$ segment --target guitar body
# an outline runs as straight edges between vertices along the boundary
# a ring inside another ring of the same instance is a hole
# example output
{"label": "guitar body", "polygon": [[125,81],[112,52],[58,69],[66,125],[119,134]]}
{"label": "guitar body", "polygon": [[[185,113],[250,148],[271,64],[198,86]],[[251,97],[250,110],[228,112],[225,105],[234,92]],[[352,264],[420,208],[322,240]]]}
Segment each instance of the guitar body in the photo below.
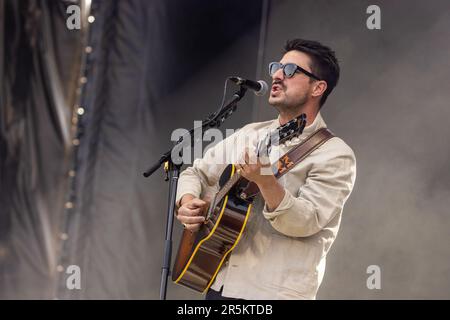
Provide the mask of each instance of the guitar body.
{"label": "guitar body", "polygon": [[[239,191],[249,183],[245,178],[240,177],[230,190],[225,197],[216,203],[212,202],[207,219],[198,232],[192,232],[186,229],[183,232],[181,242],[173,269],[172,276],[172,280],[176,283],[186,286],[194,290],[204,293],[209,289],[222,265],[225,261],[227,257],[237,244],[245,228],[251,208],[251,201],[245,201],[238,197]],[[235,169],[234,165],[229,165],[223,172],[219,182],[221,189],[235,175]]]}

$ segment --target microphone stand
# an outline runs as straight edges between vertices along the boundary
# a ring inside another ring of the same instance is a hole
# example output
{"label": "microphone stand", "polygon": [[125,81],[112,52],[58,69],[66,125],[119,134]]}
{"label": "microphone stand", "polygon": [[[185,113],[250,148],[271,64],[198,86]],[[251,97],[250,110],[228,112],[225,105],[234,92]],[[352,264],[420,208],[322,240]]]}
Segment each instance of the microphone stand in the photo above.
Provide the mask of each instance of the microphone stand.
{"label": "microphone stand", "polygon": [[[166,174],[165,181],[169,181],[169,187],[168,206],[166,222],[165,240],[164,245],[164,255],[162,269],[160,291],[160,300],[166,300],[167,286],[167,280],[170,273],[171,258],[172,252],[172,236],[176,197],[178,181],[181,167],[183,164],[182,157],[178,158],[181,160],[174,163],[171,156],[173,151],[183,140],[184,135],[177,141],[171,149],[164,153],[156,163],[143,173],[144,177],[148,177],[154,173],[164,162],[164,170]],[[202,123],[202,138],[205,131],[209,128],[217,128],[237,109],[237,102],[241,100],[245,94],[247,89],[241,85],[239,91],[235,92],[232,98],[218,111],[207,117]],[[190,129],[189,134],[192,144],[194,131],[199,127]]]}

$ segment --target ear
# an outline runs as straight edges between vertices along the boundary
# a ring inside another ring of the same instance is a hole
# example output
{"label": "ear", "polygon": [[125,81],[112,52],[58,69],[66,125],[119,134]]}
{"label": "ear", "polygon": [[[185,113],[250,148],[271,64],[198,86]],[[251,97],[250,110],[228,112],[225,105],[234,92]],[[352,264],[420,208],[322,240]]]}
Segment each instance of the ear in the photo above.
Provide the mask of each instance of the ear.
{"label": "ear", "polygon": [[316,81],[313,87],[312,91],[312,95],[313,97],[317,97],[323,95],[323,94],[326,90],[327,89],[327,85],[326,81],[322,80],[318,81]]}

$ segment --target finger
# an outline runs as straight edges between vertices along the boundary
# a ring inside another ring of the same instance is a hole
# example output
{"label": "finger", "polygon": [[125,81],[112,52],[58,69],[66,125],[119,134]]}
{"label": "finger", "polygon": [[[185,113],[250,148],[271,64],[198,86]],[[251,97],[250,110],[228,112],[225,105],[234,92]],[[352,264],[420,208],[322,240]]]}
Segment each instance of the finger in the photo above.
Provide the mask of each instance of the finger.
{"label": "finger", "polygon": [[270,166],[270,161],[269,157],[265,156],[262,156],[258,158],[258,164],[262,166],[262,167],[266,167]]}
{"label": "finger", "polygon": [[182,220],[186,217],[204,217],[204,216],[200,210],[197,214],[196,212],[192,213],[184,211],[185,212],[181,211],[182,212],[178,212],[177,216],[176,216],[178,220]]}
{"label": "finger", "polygon": [[258,157],[255,151],[256,150],[249,150],[246,155],[247,156],[246,161],[247,164],[252,165],[258,164]]}
{"label": "finger", "polygon": [[245,164],[249,164],[250,159],[248,149],[246,149],[244,156],[244,162]]}
{"label": "finger", "polygon": [[250,165],[246,164],[244,165],[242,165],[241,170],[242,173],[248,173],[250,169]]}
{"label": "finger", "polygon": [[180,208],[178,214],[178,215],[187,216],[197,216],[201,214],[202,214],[203,209],[201,208],[192,209],[186,208]]}
{"label": "finger", "polygon": [[180,222],[184,224],[188,224],[203,223],[205,220],[206,219],[202,216],[195,216],[191,217],[187,216],[178,216],[177,218]]}
{"label": "finger", "polygon": [[190,231],[194,232],[199,230],[201,226],[201,224],[184,224],[184,228]]}
{"label": "finger", "polygon": [[246,147],[240,155],[237,162],[238,164],[243,165],[246,163],[247,149]]}
{"label": "finger", "polygon": [[186,229],[188,229],[192,231],[192,230],[196,230],[200,229],[200,227],[205,223],[194,223],[192,224],[188,223],[182,223],[183,227]]}
{"label": "finger", "polygon": [[188,208],[193,209],[205,206],[208,203],[200,199],[197,198],[193,199],[186,204]]}

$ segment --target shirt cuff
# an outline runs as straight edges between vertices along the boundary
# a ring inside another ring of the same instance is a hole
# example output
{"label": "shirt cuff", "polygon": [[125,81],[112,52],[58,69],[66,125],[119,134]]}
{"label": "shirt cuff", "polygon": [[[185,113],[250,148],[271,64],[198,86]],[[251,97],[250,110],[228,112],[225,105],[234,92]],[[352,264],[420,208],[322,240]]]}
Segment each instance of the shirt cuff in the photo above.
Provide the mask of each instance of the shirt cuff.
{"label": "shirt cuff", "polygon": [[285,194],[282,200],[278,206],[278,207],[271,211],[268,210],[267,204],[265,204],[263,210],[263,214],[265,218],[272,221],[273,220],[278,216],[284,213],[293,206],[294,202],[293,198],[289,191],[285,189]]}

